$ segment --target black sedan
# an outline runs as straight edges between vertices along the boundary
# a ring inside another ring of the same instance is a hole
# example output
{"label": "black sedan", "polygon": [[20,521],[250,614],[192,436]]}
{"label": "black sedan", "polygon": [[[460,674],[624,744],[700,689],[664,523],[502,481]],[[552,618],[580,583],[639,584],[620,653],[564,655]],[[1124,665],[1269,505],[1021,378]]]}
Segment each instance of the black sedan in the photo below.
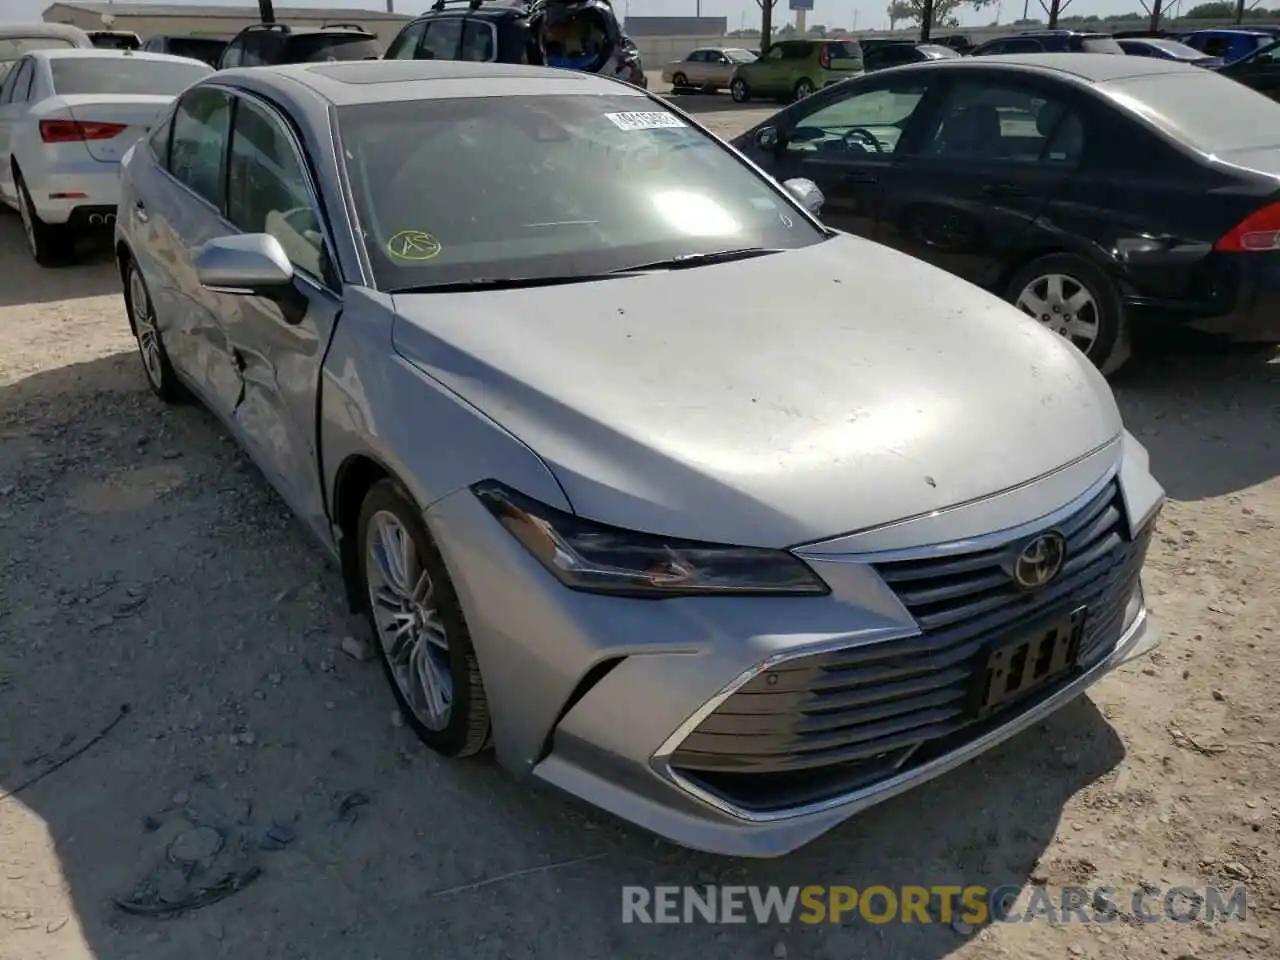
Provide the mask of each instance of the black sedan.
{"label": "black sedan", "polygon": [[1254,52],[1221,68],[1220,73],[1273,99],[1280,99],[1280,41],[1261,48]]}
{"label": "black sedan", "polygon": [[903,250],[995,292],[1071,340],[1107,373],[1127,359],[1134,326],[1185,325],[1247,341],[1280,341],[1280,105],[1214,72],[1163,60],[1124,56],[1039,54],[945,60],[894,68],[839,84],[792,105],[732,142],[779,180],[802,176],[816,182],[827,197],[822,216],[830,226]]}

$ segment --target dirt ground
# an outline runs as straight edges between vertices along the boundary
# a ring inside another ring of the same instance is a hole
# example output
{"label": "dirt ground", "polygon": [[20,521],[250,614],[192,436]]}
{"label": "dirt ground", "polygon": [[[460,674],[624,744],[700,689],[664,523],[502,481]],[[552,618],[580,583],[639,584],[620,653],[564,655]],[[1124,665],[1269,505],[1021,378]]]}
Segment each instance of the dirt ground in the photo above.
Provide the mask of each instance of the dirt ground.
{"label": "dirt ground", "polygon": [[[0,217],[0,960],[481,957],[854,960],[858,958],[1227,958],[1280,956],[1280,766],[1280,636],[1280,364],[1267,354],[1143,357],[1115,385],[1128,425],[1146,445],[1170,497],[1146,572],[1147,593],[1165,641],[1153,659],[1122,669],[1047,721],[972,764],[860,816],[794,855],[777,861],[729,861],[685,851],[510,777],[489,761],[442,764],[394,722],[392,699],[376,666],[346,656],[339,647],[356,629],[342,611],[338,578],[253,467],[200,408],[166,410],[148,393],[124,316],[117,277],[106,259],[59,270],[40,270],[25,256],[16,217]],[[1245,883],[1250,894],[1248,922],[1223,924],[999,925],[973,930],[954,925],[633,926],[620,922],[623,884],[957,884],[1117,887],[1123,889]],[[124,913],[114,900],[180,896],[204,882],[182,865],[212,857],[211,878],[261,868],[256,881],[217,903],[170,920]],[[710,117],[722,133],[744,128],[769,110],[730,111]]]}

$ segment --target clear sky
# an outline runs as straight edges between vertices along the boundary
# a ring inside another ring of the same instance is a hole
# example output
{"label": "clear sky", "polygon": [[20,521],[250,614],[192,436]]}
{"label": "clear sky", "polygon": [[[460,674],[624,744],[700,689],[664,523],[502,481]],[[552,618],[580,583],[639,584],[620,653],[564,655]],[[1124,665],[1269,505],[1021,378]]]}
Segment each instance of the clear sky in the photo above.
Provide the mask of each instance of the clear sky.
{"label": "clear sky", "polygon": [[[824,24],[841,28],[886,29],[888,0],[814,0],[814,10],[806,17],[809,24]],[[726,16],[731,30],[743,25],[759,25],[759,9],[754,0],[701,0],[702,16]],[[700,0],[612,0],[619,11],[633,15],[695,15]],[[1003,0],[999,5],[976,11],[964,7],[959,15],[962,25],[988,24],[997,19],[1004,23],[1022,16],[1024,0]],[[1072,0],[1069,10],[1073,14],[1120,14],[1142,9],[1138,0]],[[0,20],[38,20],[52,0],[0,0]],[[385,9],[385,0],[277,0],[277,6],[361,8]],[[415,14],[429,6],[431,0],[393,0],[396,12]],[[775,26],[792,19],[794,15],[785,9],[790,0],[778,0],[775,10]],[[204,5],[246,6],[245,0],[199,0]],[[1029,16],[1044,18],[1037,0],[1029,0]],[[1187,9],[1199,0],[1184,0]]]}

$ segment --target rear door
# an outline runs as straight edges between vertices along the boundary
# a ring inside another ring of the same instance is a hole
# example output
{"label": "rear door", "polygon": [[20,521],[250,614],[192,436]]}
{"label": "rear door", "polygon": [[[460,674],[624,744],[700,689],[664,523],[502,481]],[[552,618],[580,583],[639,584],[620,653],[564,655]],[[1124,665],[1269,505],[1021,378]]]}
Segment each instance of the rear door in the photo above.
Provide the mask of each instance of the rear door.
{"label": "rear door", "polygon": [[27,94],[32,82],[34,66],[31,58],[22,58],[8,73],[0,87],[0,194],[8,203],[16,203],[16,192],[11,164],[2,159],[10,156],[14,128],[18,120],[27,110]]}
{"label": "rear door", "polygon": [[1060,84],[1011,72],[965,70],[963,77],[953,76],[939,96],[917,144],[884,177],[884,201],[877,227],[877,239],[980,285],[991,286],[999,276],[1003,265],[1033,231],[1039,214],[1054,195],[1062,191],[1081,160],[1085,133],[1075,92]]}
{"label": "rear door", "polygon": [[231,232],[221,214],[225,200],[225,163],[230,131],[231,97],[215,87],[198,87],[182,97],[172,117],[164,162],[156,165],[134,182],[134,203],[119,215],[130,219],[130,228],[149,240],[138,245],[137,255],[150,257],[142,265],[165,346],[175,367],[195,385],[202,399],[222,417],[230,416],[240,391],[240,377],[228,351],[225,332],[217,314],[216,296],[199,285],[194,266],[194,253],[204,242]]}
{"label": "rear door", "polygon": [[822,190],[826,199],[821,215],[824,222],[835,228],[872,239],[876,234],[876,222],[883,195],[883,186],[898,159],[897,150],[908,142],[923,113],[921,108],[929,89],[929,80],[917,76],[873,77],[816,95],[791,111],[785,124],[779,131],[779,146],[771,156],[756,159],[780,181],[795,177],[811,178]]}
{"label": "rear door", "polygon": [[292,507],[319,531],[325,529],[323,498],[317,469],[315,404],[321,364],[341,308],[340,284],[330,257],[332,243],[301,146],[285,119],[273,107],[244,93],[236,101],[229,158],[226,216],[236,231],[247,234],[264,233],[277,238],[295,268],[295,287],[308,305],[300,321],[287,322],[278,305],[267,298],[213,294],[226,334],[226,349],[240,376],[240,392],[231,414],[246,446]]}

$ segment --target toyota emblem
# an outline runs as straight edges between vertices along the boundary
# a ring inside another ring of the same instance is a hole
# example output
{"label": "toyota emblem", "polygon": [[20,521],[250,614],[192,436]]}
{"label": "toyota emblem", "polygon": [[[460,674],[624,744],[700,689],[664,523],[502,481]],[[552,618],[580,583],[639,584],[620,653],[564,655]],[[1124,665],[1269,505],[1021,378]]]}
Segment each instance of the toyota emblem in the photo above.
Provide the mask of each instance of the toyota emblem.
{"label": "toyota emblem", "polygon": [[1018,588],[1028,591],[1039,590],[1052,581],[1061,571],[1065,562],[1067,550],[1067,539],[1058,531],[1049,531],[1039,535],[1024,545],[1014,561],[1012,569],[1012,576]]}

